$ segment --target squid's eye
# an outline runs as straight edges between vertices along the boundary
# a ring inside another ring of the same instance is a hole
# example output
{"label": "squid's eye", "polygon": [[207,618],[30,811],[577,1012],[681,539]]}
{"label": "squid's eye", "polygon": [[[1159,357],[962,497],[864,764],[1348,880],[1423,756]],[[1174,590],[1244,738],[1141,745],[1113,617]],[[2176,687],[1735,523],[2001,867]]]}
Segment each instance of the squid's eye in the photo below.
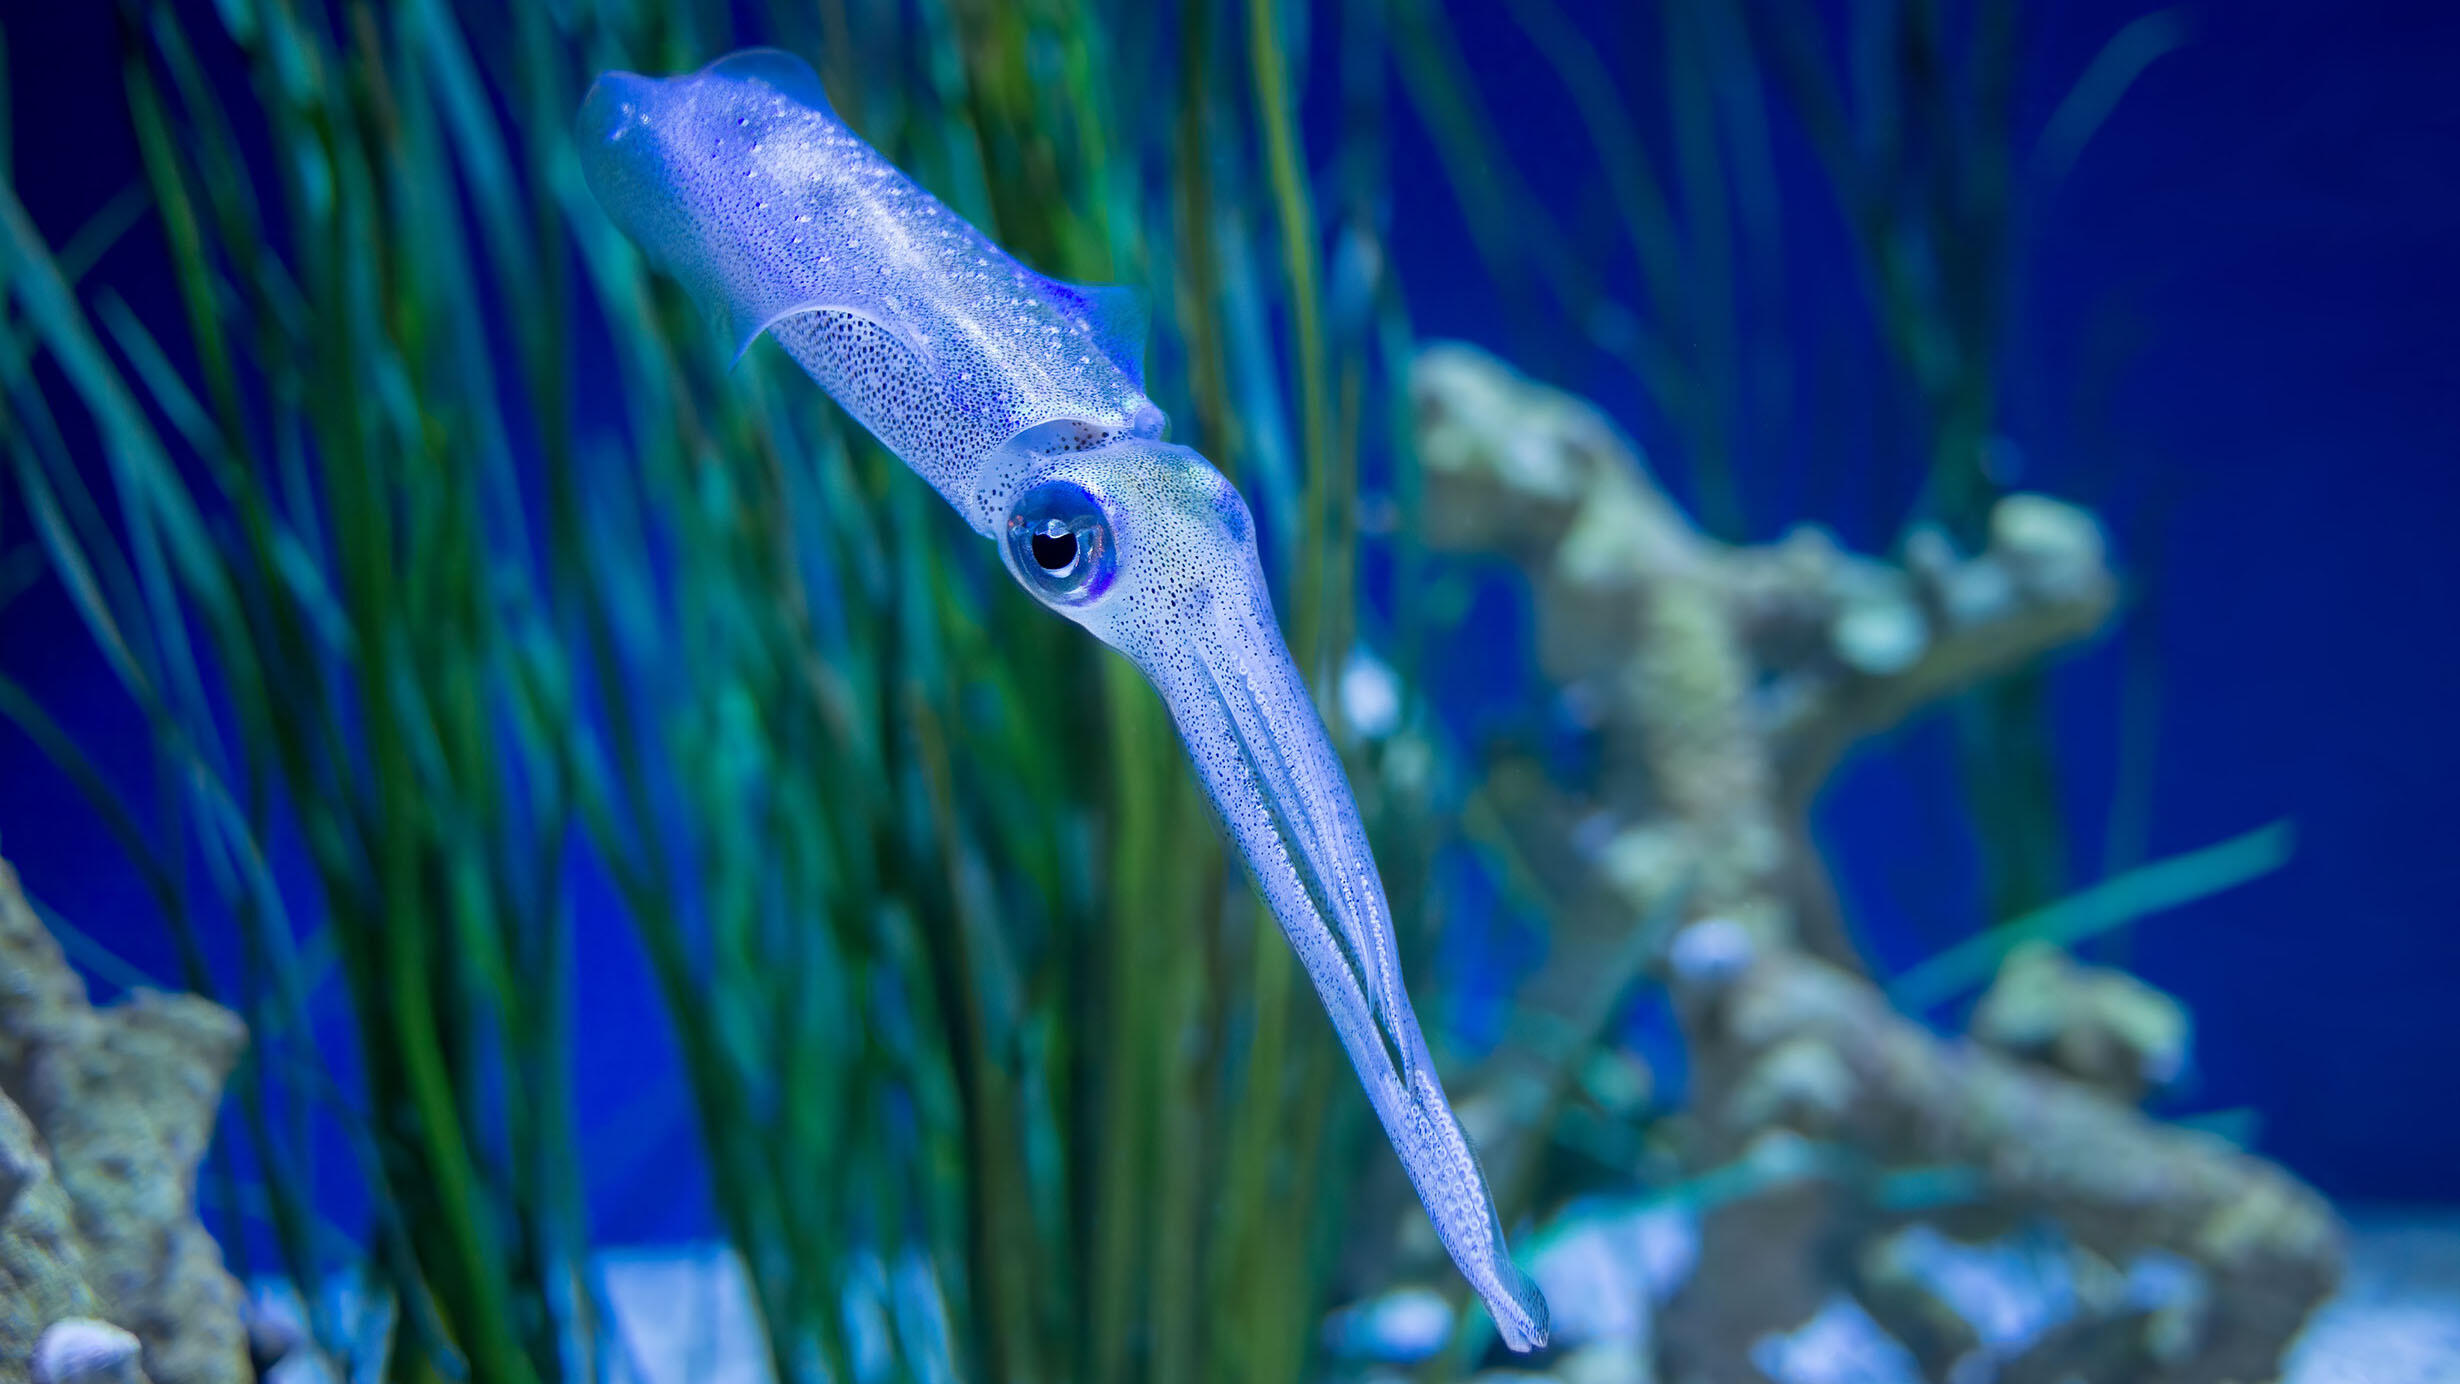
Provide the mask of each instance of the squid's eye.
{"label": "squid's eye", "polygon": [[1024,584],[1044,601],[1064,605],[1081,605],[1097,599],[1108,590],[1116,574],[1116,555],[1111,526],[1100,501],[1082,486],[1066,480],[1049,480],[1035,486],[1019,498],[1007,521],[1006,534],[1015,568]]}

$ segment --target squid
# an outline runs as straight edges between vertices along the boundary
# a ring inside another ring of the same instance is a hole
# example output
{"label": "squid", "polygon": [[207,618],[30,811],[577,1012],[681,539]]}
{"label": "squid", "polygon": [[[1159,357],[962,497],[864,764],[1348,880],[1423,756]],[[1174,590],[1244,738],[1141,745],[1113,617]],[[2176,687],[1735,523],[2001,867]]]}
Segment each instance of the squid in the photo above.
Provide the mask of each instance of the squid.
{"label": "squid", "polygon": [[682,77],[602,74],[579,111],[577,137],[585,179],[615,224],[722,322],[739,357],[764,332],[987,539],[1028,594],[1129,658],[1161,695],[1219,822],[1305,969],[1441,1241],[1512,1350],[1535,1350],[1547,1340],[1547,1305],[1512,1259],[1480,1164],[1448,1102],[1402,981],[1389,905],[1345,773],[1279,630],[1258,555],[1254,522],[1241,494],[1199,453],[1166,440],[1166,417],[1142,392],[1143,315],[1133,290],[1062,283],[1029,270],[897,169],[836,117],[813,69],[789,53],[749,49]]}

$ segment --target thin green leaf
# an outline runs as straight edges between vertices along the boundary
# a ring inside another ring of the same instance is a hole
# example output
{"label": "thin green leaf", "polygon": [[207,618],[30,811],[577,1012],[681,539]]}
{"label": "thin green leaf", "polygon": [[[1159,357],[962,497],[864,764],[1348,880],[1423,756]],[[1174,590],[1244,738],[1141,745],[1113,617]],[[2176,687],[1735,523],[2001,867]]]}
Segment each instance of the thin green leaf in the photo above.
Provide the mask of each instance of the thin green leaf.
{"label": "thin green leaf", "polygon": [[1988,982],[2007,955],[2036,940],[2067,948],[2149,915],[2228,890],[2283,867],[2291,858],[2296,834],[2286,819],[2202,849],[2138,868],[2084,890],[2036,912],[1989,929],[1907,970],[1888,985],[1889,996],[1901,1009],[1923,1010]]}
{"label": "thin green leaf", "polygon": [[2190,35],[2185,13],[2172,7],[2142,15],[2125,25],[2106,42],[2046,122],[2032,153],[2031,176],[2037,185],[2047,187],[2062,181],[2080,156],[2142,74],[2161,57],[2184,46]]}

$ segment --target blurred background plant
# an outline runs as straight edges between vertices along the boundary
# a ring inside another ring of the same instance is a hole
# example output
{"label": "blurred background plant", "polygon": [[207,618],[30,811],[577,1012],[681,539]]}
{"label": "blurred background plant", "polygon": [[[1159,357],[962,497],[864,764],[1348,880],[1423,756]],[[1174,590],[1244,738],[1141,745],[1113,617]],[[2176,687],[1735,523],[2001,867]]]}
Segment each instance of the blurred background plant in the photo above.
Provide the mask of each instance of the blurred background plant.
{"label": "blurred background plant", "polygon": [[[1417,1262],[1382,1148],[1278,934],[1227,866],[1158,703],[1122,661],[1026,606],[985,546],[769,347],[730,371],[716,334],[604,219],[578,179],[568,122],[594,72],[684,70],[752,42],[812,55],[847,121],[958,211],[1045,273],[1142,287],[1156,310],[1148,385],[1175,425],[1255,502],[1287,630],[1352,765],[1421,992],[1481,897],[1535,919],[1589,908],[1531,848],[1511,775],[1595,749],[1572,694],[1527,679],[1506,735],[1477,740],[1438,704],[1498,568],[1429,552],[1413,293],[1393,243],[1395,143],[1431,138],[1521,366],[1634,402],[1667,485],[1709,538],[1739,545],[1805,516],[1836,519],[1904,552],[1983,549],[2013,478],[2002,407],[2031,200],[2065,174],[2137,75],[2183,35],[2166,10],[2119,29],[2033,129],[2016,118],[2025,29],[2015,1],[1640,6],[1609,45],[1553,0],[1502,7],[1578,115],[1587,155],[1534,166],[1497,123],[1497,92],[1435,0],[669,4],[120,3],[121,76],[144,176],[69,240],[47,246],[15,196],[0,208],[9,497],[151,734],[153,806],[143,809],[28,687],[0,680],[0,711],[47,751],[127,850],[180,943],[181,983],[238,1008],[255,1036],[206,1188],[236,1271],[294,1282],[326,1350],[398,1380],[552,1381],[622,1374],[586,1192],[623,1155],[581,1145],[573,1083],[591,1057],[575,988],[611,898],[646,956],[686,1073],[709,1205],[740,1261],[777,1379],[1299,1379],[1323,1368],[1327,1307],[1383,1288]],[[1700,1165],[1674,1077],[1639,1059],[1623,1023],[1688,895],[1617,916],[1614,983],[1569,1025],[1494,981],[1434,997],[1430,1035],[1449,1066],[1546,1074],[1483,1138],[1522,1149],[1497,1188],[1523,1226],[1600,1187],[1711,1206],[1758,1164]],[[2072,858],[2040,672],[2020,665],[1957,701],[1958,750],[1985,881],[1963,918],[2029,925],[1906,981],[1915,1006],[1978,988],[2021,936],[2073,941],[2277,865],[2285,834],[2054,910]],[[1816,427],[1778,164],[1806,150],[1825,179],[1886,367],[1890,476],[1850,497]],[[168,247],[175,312],[146,315],[86,271],[139,225]],[[360,1333],[330,1281],[394,1305],[389,1338]],[[1857,970],[1866,964],[1835,918],[1805,945]],[[1783,785],[1800,816],[1842,742]],[[39,569],[0,553],[0,600]],[[1470,1331],[1427,1374],[1476,1362]],[[1564,219],[1566,168],[1594,192]],[[316,1022],[337,986],[347,1034]]]}
{"label": "blurred background plant", "polygon": [[[1291,1377],[1308,1349],[1358,1120],[1330,1099],[1339,1064],[1293,987],[1291,960],[1229,880],[1158,704],[1120,663],[1015,603],[989,552],[766,351],[729,377],[709,331],[608,225],[579,183],[567,130],[590,73],[675,70],[762,38],[825,55],[841,110],[968,217],[1055,274],[1142,283],[1174,263],[1158,377],[1187,437],[1233,468],[1228,388],[1303,400],[1284,469],[1309,475],[1299,533],[1340,533],[1310,207],[1280,61],[1282,17],[1188,6],[1160,70],[1121,57],[1163,49],[1158,14],[1112,28],[1074,6],[783,7],[739,28],[723,6],[473,10],[414,2],[389,9],[232,5],[204,35],[174,6],[123,6],[124,71],[147,180],[55,258],[13,206],[6,226],[17,307],[9,437],[18,486],[50,557],[154,733],[165,818],[147,828],[19,688],[7,709],[60,755],[138,856],[175,927],[228,915],[246,944],[227,977],[189,934],[186,983],[238,1005],[258,1039],[239,1086],[245,1131],[223,1169],[234,1252],[252,1243],[236,1213],[261,1210],[307,1302],[345,1265],[402,1305],[389,1377],[542,1380],[601,1375],[605,1303],[590,1275],[572,1111],[574,872],[603,870],[639,932],[686,1062],[716,1209],[749,1274],[779,1377],[1109,1378],[1137,1371]],[[106,289],[82,303],[70,280],[142,212],[169,240],[187,321],[171,345]],[[364,1236],[319,1237],[313,1121],[339,1119],[374,1208]],[[1284,547],[1299,647],[1328,648],[1351,597],[1318,545]],[[1221,222],[1291,250],[1237,269],[1292,309],[1287,326],[1223,324]],[[318,1051],[303,1010],[334,965],[356,1028],[349,1056]],[[293,837],[315,863],[315,898],[294,921],[264,862]],[[74,398],[91,413],[112,469],[82,469],[53,413]],[[1254,224],[1212,181],[1267,166],[1277,204]],[[180,866],[194,840],[211,869],[201,905]],[[36,381],[27,348],[40,342],[67,388]],[[1286,330],[1305,372],[1284,384],[1275,338]]]}

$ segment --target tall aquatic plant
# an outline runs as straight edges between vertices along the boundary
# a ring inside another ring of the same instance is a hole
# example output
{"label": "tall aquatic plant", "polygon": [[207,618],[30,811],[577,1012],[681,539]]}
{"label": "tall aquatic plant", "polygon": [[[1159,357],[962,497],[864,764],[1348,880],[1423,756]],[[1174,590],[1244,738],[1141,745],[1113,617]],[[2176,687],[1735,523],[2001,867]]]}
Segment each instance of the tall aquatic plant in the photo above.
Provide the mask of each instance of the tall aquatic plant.
{"label": "tall aquatic plant", "polygon": [[[592,1160],[574,1135],[572,979],[579,897],[609,879],[652,965],[688,1075],[712,1201],[748,1272],[780,1379],[1294,1377],[1311,1347],[1359,1121],[1326,1027],[1294,999],[1291,958],[1228,872],[1159,705],[1128,667],[1058,623],[1034,618],[939,505],[764,347],[731,374],[710,330],[605,221],[579,182],[566,131],[587,76],[611,65],[670,71],[757,39],[819,49],[841,111],[967,215],[1050,273],[1159,289],[1154,387],[1193,442],[1253,473],[1263,510],[1305,495],[1303,524],[1277,533],[1300,647],[1321,675],[1350,637],[1349,463],[1405,339],[1325,329],[1289,11],[1188,0],[1166,17],[1072,4],[781,7],[738,34],[725,7],[224,4],[215,33],[170,4],[123,5],[125,87],[181,316],[153,321],[74,281],[88,247],[46,248],[13,198],[0,206],[10,299],[67,388],[6,356],[10,467],[52,564],[148,724],[179,811],[145,827],[30,699],[6,686],[0,709],[54,749],[138,856],[175,927],[228,917],[244,941],[237,975],[217,977],[191,934],[189,983],[230,994],[258,1036],[240,1120],[288,1272],[306,1290],[347,1262],[400,1304],[388,1377],[526,1382],[599,1377],[609,1368],[582,1194]],[[376,1211],[357,1242],[319,1228],[308,1159],[323,1120],[341,1124]],[[351,1053],[317,1052],[305,1016],[330,959],[354,1029]],[[313,909],[288,917],[270,863],[296,852],[313,867]],[[53,416],[74,401],[100,433],[98,469]],[[198,892],[175,866],[195,843],[212,869]]]}

